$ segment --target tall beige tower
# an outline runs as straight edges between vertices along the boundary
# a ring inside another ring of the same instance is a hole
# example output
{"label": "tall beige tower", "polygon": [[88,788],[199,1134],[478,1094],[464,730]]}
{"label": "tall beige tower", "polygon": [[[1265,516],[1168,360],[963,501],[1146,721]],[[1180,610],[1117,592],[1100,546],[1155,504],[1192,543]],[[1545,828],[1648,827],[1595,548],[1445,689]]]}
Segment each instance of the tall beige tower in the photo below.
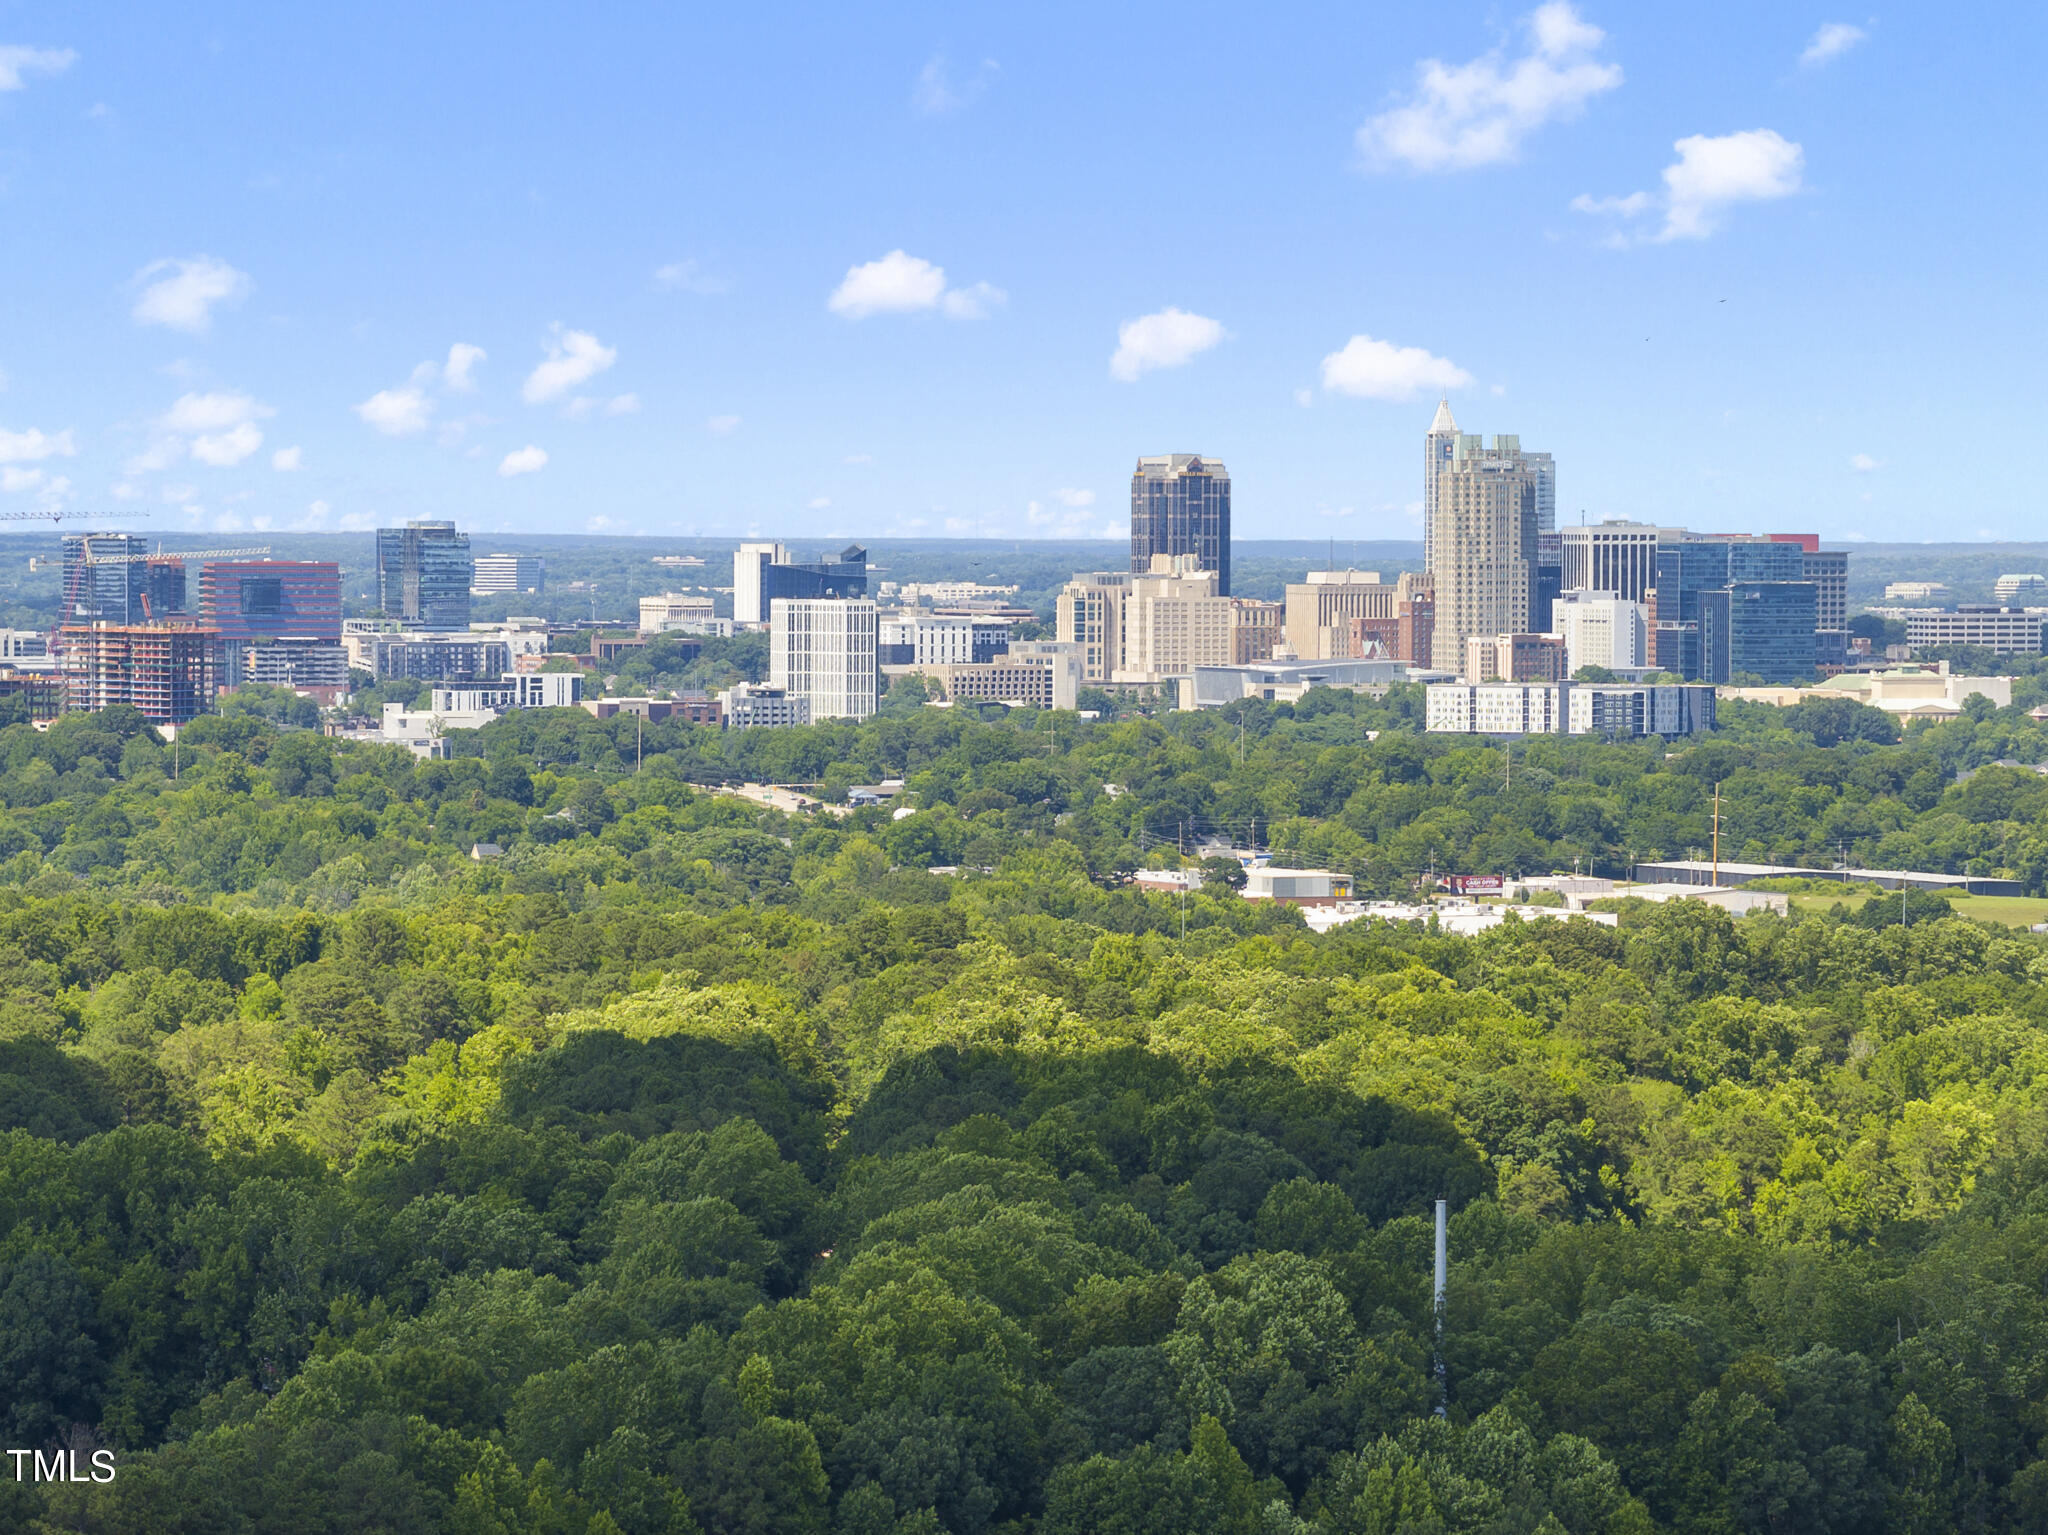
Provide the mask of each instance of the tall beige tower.
{"label": "tall beige tower", "polygon": [[1532,608],[1539,513],[1540,472],[1517,451],[1484,450],[1476,437],[1459,437],[1448,465],[1438,471],[1430,535],[1435,591],[1433,658],[1454,666],[1465,654],[1469,637],[1527,632]]}

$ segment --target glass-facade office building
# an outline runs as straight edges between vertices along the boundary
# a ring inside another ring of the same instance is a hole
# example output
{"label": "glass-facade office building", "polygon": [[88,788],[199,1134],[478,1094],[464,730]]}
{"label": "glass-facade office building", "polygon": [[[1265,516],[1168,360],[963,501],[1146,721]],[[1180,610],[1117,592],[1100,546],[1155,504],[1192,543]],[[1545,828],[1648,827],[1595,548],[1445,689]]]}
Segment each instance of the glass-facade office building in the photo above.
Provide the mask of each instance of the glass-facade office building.
{"label": "glass-facade office building", "polygon": [[1660,540],[1657,552],[1656,612],[1659,634],[1658,664],[1675,669],[1686,679],[1726,684],[1735,672],[1753,673],[1774,684],[1808,680],[1815,672],[1818,587],[1807,577],[1806,552],[1794,541],[1680,536]]}
{"label": "glass-facade office building", "polygon": [[1736,580],[1728,588],[1729,627],[1728,636],[1730,675],[1748,673],[1774,685],[1811,680],[1815,672],[1817,605],[1815,584],[1803,581]]}
{"label": "glass-facade office building", "polygon": [[130,624],[145,621],[143,598],[148,580],[144,540],[131,534],[67,534],[61,539],[63,590],[63,625],[82,625],[96,623]]}
{"label": "glass-facade office building", "polygon": [[774,600],[858,600],[867,597],[868,583],[867,552],[862,546],[852,545],[841,551],[836,559],[823,559],[815,563],[763,563],[760,568],[762,614],[767,615]]}
{"label": "glass-facade office building", "polygon": [[379,598],[384,615],[416,627],[438,630],[465,630],[470,622],[470,591],[475,573],[469,539],[450,521],[411,521],[401,528],[378,529],[376,537]]}
{"label": "glass-facade office building", "polygon": [[1141,458],[1133,475],[1131,498],[1131,570],[1137,574],[1150,573],[1154,555],[1194,555],[1201,570],[1217,572],[1219,596],[1230,594],[1231,481],[1226,466],[1191,453]]}

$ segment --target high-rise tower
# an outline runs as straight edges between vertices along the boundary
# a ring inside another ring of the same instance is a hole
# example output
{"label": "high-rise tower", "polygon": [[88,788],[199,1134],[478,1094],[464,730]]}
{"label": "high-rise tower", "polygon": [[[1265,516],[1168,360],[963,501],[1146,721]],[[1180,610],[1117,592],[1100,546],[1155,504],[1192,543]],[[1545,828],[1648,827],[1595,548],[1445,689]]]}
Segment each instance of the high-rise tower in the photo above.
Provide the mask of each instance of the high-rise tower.
{"label": "high-rise tower", "polygon": [[468,535],[459,532],[452,521],[414,520],[399,528],[377,529],[376,546],[380,603],[386,616],[428,629],[465,630],[470,622],[470,590],[475,574]]}
{"label": "high-rise tower", "polygon": [[1223,464],[1191,453],[1140,458],[1131,485],[1131,570],[1140,576],[1152,572],[1154,555],[1194,556],[1200,569],[1218,574],[1218,596],[1230,594],[1231,484],[1229,473]]}
{"label": "high-rise tower", "polygon": [[1424,548],[1423,569],[1434,570],[1434,530],[1440,472],[1449,467],[1459,432],[1447,399],[1442,398],[1425,438],[1425,462],[1423,506]]}
{"label": "high-rise tower", "polygon": [[1431,525],[1435,598],[1433,657],[1442,664],[1459,665],[1469,638],[1521,633],[1528,630],[1535,590],[1539,474],[1516,450],[1484,449],[1477,437],[1458,436],[1449,465],[1435,475],[1436,499]]}
{"label": "high-rise tower", "polygon": [[[1496,435],[1492,449],[1485,448],[1481,437],[1460,432],[1446,400],[1442,398],[1425,437],[1425,463],[1423,509],[1424,543],[1424,570],[1434,570],[1437,553],[1434,540],[1439,474],[1450,466],[1456,453],[1508,457],[1530,472],[1534,484],[1536,532],[1549,533],[1556,530],[1556,494],[1555,465],[1551,454],[1523,451],[1518,435]],[[1536,558],[1532,547],[1529,558]]]}

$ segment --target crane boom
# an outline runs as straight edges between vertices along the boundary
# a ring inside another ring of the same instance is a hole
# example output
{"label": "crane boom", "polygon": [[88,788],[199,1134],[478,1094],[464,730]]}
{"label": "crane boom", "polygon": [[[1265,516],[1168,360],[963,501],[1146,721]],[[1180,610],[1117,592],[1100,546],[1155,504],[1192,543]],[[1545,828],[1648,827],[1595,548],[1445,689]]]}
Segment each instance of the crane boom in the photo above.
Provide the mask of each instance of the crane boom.
{"label": "crane boom", "polygon": [[50,521],[55,522],[117,518],[147,517],[151,514],[145,509],[116,508],[89,512],[60,510],[28,510],[0,512],[0,521]]}
{"label": "crane boom", "polygon": [[272,552],[268,545],[249,548],[163,551],[152,554],[96,557],[88,553],[83,559],[86,565],[116,565],[165,561],[184,561],[267,556]]}

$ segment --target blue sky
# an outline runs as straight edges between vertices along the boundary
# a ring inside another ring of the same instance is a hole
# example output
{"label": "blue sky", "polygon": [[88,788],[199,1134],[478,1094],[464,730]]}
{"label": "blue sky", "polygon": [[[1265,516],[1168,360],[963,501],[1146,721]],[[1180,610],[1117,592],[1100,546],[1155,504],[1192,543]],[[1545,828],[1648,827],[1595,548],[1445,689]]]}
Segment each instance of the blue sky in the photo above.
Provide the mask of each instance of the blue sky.
{"label": "blue sky", "polygon": [[479,529],[771,535],[1121,534],[1137,454],[1198,450],[1230,465],[1239,537],[1418,537],[1420,439],[1442,386],[1466,431],[1513,431],[1559,458],[1560,520],[1631,516],[1722,530],[1816,530],[1833,539],[2035,537],[2042,342],[2039,72],[2048,27],[2038,7],[1921,8],[1896,14],[1779,5],[787,7],[226,6],[0,6],[0,509],[145,507],[160,530],[368,526],[406,516],[453,516]]}

